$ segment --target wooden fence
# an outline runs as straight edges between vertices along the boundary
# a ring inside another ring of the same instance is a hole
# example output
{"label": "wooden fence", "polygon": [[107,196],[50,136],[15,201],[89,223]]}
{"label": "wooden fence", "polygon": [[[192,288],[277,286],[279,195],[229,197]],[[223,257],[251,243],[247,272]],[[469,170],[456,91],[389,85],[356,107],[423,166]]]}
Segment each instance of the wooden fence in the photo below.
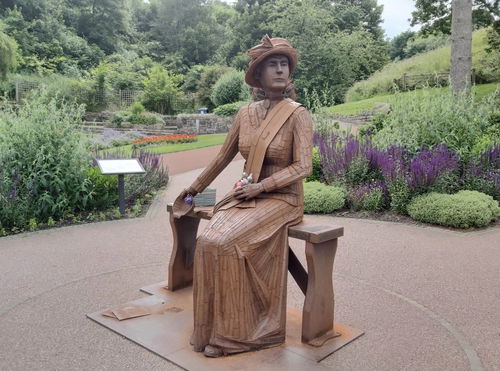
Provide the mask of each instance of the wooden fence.
{"label": "wooden fence", "polygon": [[[435,73],[419,74],[404,74],[401,78],[394,81],[399,88],[404,91],[411,89],[420,88],[427,86],[445,86],[449,84],[450,76],[450,72],[433,72]],[[475,82],[475,71],[476,70],[472,69],[471,74],[471,81],[473,85]]]}

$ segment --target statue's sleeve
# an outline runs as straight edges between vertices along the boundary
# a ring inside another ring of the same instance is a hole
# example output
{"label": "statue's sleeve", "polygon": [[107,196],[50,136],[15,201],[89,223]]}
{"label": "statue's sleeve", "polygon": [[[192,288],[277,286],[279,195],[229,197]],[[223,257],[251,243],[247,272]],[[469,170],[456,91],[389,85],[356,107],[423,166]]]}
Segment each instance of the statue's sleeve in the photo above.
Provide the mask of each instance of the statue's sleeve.
{"label": "statue's sleeve", "polygon": [[231,127],[223,145],[217,156],[212,161],[197,178],[194,182],[191,187],[195,189],[199,193],[203,191],[222,171],[233,159],[238,152],[238,144],[241,110],[240,110],[237,115],[234,122]]}
{"label": "statue's sleeve", "polygon": [[265,192],[272,192],[273,190],[288,186],[293,183],[310,175],[312,171],[312,140],[313,134],[312,119],[309,113],[306,109],[301,107],[290,118],[294,120],[293,125],[293,161],[289,166],[260,181],[264,188]]}

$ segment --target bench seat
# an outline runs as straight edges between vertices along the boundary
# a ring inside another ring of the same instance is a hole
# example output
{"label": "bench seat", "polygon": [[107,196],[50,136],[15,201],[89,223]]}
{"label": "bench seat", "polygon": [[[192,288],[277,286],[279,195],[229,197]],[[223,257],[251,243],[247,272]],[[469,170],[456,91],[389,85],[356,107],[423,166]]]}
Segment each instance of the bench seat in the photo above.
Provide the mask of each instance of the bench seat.
{"label": "bench seat", "polygon": [[[329,339],[337,335],[333,332],[334,309],[334,296],[332,278],[333,266],[337,245],[338,238],[343,236],[343,227],[332,225],[321,225],[315,224],[305,216],[302,223],[288,228],[288,237],[305,240],[305,251],[307,263],[307,272],[291,248],[289,248],[288,269],[301,290],[305,296],[302,323],[302,342],[315,346],[320,346]],[[168,270],[168,289],[174,291],[191,285],[193,278],[193,262],[198,226],[201,219],[212,219],[212,207],[197,207],[187,215],[177,219],[173,217],[172,204],[168,204],[167,210],[170,214],[170,223],[173,235],[173,246]]]}

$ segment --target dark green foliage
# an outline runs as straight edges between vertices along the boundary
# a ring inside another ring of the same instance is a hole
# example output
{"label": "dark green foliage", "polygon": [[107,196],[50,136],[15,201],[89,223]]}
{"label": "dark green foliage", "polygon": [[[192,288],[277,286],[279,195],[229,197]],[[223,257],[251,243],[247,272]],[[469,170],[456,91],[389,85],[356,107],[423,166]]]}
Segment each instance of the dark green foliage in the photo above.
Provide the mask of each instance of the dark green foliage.
{"label": "dark green foliage", "polygon": [[239,71],[229,71],[224,74],[218,79],[213,88],[211,96],[211,100],[215,106],[219,106],[227,104],[250,99],[251,94],[250,90],[244,81],[244,73]]}
{"label": "dark green foliage", "polygon": [[408,185],[406,181],[400,177],[398,177],[392,181],[388,183],[387,187],[390,200],[390,209],[403,214],[407,214],[407,206],[411,199],[412,195]]}
{"label": "dark green foliage", "polygon": [[13,71],[17,64],[16,55],[17,57],[17,44],[14,39],[10,38],[9,36],[2,32],[2,25],[0,22],[0,80],[5,79],[7,72]]}
{"label": "dark green foliage", "polygon": [[433,193],[415,197],[408,206],[408,212],[411,217],[419,221],[447,226],[460,228],[481,227],[487,226],[500,215],[500,209],[497,202],[492,197],[476,191],[461,191],[453,195]]}
{"label": "dark green foliage", "polygon": [[391,107],[391,113],[384,121],[383,128],[373,136],[374,143],[386,148],[396,142],[412,153],[416,153],[422,146],[430,148],[444,142],[449,149],[455,151],[464,162],[473,154],[475,146],[489,126],[489,119],[496,110],[497,101],[500,91],[495,92],[488,98],[478,102],[474,100],[473,95],[463,94],[455,94],[449,89],[437,93],[431,89],[423,89],[419,92],[414,92],[410,94],[396,94]]}
{"label": "dark green foliage", "polygon": [[383,187],[383,183],[379,181],[374,181],[360,184],[350,187],[348,191],[347,200],[350,208],[356,211],[362,210],[371,211],[380,211],[386,207],[386,201],[385,190]]}
{"label": "dark green foliage", "polygon": [[308,182],[304,183],[304,213],[330,213],[343,207],[345,202],[345,191],[342,187],[330,186],[315,181],[313,182]]}
{"label": "dark green foliage", "polygon": [[213,91],[213,87],[215,84],[223,74],[231,70],[231,68],[223,66],[205,66],[202,73],[200,74],[200,78],[197,85],[196,102],[201,107],[207,107],[211,112],[215,107],[211,100],[211,96]]}
{"label": "dark green foliage", "polygon": [[50,216],[54,219],[62,218],[68,211],[83,210],[88,204],[92,195],[90,184],[85,174],[89,156],[84,147],[79,128],[81,121],[82,107],[63,103],[49,97],[43,92],[37,95],[17,110],[7,105],[0,113],[0,161],[2,170],[0,176],[0,228],[24,228],[28,220],[34,218],[40,222],[46,222]]}
{"label": "dark green foliage", "polygon": [[[451,34],[451,8],[452,0],[416,0],[415,5],[416,10],[412,12],[412,26],[418,24],[422,24],[422,31],[426,33],[434,33],[438,32]],[[498,0],[472,0],[473,7],[472,18],[474,28],[482,28],[492,24],[496,24],[495,17],[499,17]]]}
{"label": "dark green foliage", "polygon": [[318,147],[313,147],[312,154],[312,165],[313,169],[311,175],[306,178],[306,182],[320,181],[322,178],[323,172],[322,174],[321,160]]}
{"label": "dark green foliage", "polygon": [[389,55],[392,60],[404,59],[406,57],[404,51],[407,44],[410,38],[412,38],[415,34],[415,32],[408,30],[394,37],[390,42]]}
{"label": "dark green foliage", "polygon": [[224,116],[230,116],[235,115],[242,106],[248,103],[249,102],[243,101],[239,101],[237,102],[231,103],[219,106],[213,110],[213,113],[217,115]]}
{"label": "dark green foliage", "polygon": [[373,118],[369,124],[364,125],[359,128],[358,133],[362,136],[370,136],[374,135],[380,131],[383,127],[384,123],[387,119],[388,115],[386,114],[378,114],[373,117]]}
{"label": "dark green foliage", "polygon": [[149,71],[148,76],[143,82],[144,88],[141,98],[141,102],[146,109],[157,112],[161,114],[174,114],[176,110],[176,103],[182,93],[180,87],[179,87],[182,81],[182,76],[171,72],[158,65],[155,66]]}
{"label": "dark green foliage", "polygon": [[346,174],[346,182],[351,185],[356,185],[366,183],[371,180],[370,176],[370,172],[368,160],[363,156],[356,156],[350,164]]}
{"label": "dark green foliage", "polygon": [[409,58],[417,54],[422,53],[433,50],[445,45],[449,40],[449,35],[443,34],[438,34],[436,35],[416,35],[409,39],[404,49],[404,58]]}
{"label": "dark green foliage", "polygon": [[97,166],[87,169],[86,175],[91,185],[92,196],[88,205],[88,209],[93,210],[106,210],[115,207],[118,203],[118,180],[117,176],[103,175]]}

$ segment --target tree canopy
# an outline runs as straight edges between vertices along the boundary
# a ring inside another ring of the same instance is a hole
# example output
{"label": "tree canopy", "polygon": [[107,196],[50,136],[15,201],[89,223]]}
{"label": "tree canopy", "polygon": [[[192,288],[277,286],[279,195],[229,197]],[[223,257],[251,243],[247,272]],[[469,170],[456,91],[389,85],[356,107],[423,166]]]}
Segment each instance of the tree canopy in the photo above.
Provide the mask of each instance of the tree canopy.
{"label": "tree canopy", "polygon": [[[412,12],[412,26],[418,24],[422,25],[422,32],[427,33],[435,33],[437,32],[451,34],[451,8],[452,0],[416,0],[415,5],[416,10]],[[499,0],[473,0],[472,20],[474,29],[480,28],[492,25],[500,32],[500,15]]]}

